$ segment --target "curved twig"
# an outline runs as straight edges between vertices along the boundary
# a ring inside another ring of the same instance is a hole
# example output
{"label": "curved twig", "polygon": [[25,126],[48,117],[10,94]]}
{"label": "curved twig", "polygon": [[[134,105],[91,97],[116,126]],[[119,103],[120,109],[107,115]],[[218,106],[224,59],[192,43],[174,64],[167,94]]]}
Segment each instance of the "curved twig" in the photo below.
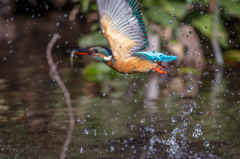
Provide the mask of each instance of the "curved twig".
{"label": "curved twig", "polygon": [[56,81],[64,94],[64,95],[66,99],[66,104],[68,109],[69,119],[70,124],[69,129],[67,135],[67,137],[62,148],[61,154],[60,155],[60,159],[64,159],[65,157],[66,151],[71,140],[71,138],[75,123],[73,115],[71,102],[70,98],[70,94],[67,89],[57,71],[57,65],[53,62],[52,55],[52,49],[55,43],[61,36],[57,33],[55,33],[52,38],[50,42],[48,44],[46,52],[48,63],[50,67],[49,75],[50,75],[52,79]]}

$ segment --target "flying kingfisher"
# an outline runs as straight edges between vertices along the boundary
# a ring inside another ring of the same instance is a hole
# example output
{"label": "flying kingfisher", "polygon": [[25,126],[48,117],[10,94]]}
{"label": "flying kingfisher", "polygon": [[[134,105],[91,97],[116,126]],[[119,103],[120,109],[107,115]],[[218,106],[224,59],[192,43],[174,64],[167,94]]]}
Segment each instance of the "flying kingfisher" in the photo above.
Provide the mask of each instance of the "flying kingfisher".
{"label": "flying kingfisher", "polygon": [[98,8],[100,19],[100,25],[102,32],[107,39],[110,45],[111,49],[104,47],[94,47],[82,49],[70,49],[67,51],[72,51],[71,55],[71,59],[76,54],[85,55],[89,55],[97,60],[106,64],[110,67],[121,73],[135,73],[148,72],[154,70],[160,73],[164,74],[168,73],[160,69],[163,67],[160,62],[167,61],[172,61],[178,58],[175,56],[170,56],[154,51],[150,52],[146,51],[141,51],[147,48],[148,44],[146,27],[143,22],[141,11],[141,5],[138,0],[96,0]]}

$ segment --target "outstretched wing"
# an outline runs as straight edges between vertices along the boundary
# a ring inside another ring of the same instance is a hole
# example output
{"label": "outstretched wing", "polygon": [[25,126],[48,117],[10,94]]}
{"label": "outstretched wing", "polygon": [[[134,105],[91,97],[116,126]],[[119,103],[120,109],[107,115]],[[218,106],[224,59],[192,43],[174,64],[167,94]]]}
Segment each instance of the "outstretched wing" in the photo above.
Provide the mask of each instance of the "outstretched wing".
{"label": "outstretched wing", "polygon": [[113,54],[114,58],[118,59],[128,57],[133,53],[140,51],[146,48],[148,44],[146,28],[143,22],[141,12],[141,6],[138,0],[97,0],[97,2],[100,18],[100,23],[102,31],[108,40],[110,44]]}

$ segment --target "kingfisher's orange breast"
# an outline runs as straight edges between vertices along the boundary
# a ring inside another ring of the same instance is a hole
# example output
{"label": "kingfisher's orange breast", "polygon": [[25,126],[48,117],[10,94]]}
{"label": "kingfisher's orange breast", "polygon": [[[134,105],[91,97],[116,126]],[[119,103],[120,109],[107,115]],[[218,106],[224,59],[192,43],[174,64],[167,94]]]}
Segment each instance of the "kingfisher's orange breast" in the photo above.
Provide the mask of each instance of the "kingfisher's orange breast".
{"label": "kingfisher's orange breast", "polygon": [[130,57],[126,58],[122,58],[116,61],[114,62],[116,63],[108,62],[107,65],[113,68],[117,71],[121,73],[134,73],[147,72],[151,71],[153,67],[157,67],[158,65],[158,63],[153,63],[149,60],[144,60],[140,58],[136,57]]}

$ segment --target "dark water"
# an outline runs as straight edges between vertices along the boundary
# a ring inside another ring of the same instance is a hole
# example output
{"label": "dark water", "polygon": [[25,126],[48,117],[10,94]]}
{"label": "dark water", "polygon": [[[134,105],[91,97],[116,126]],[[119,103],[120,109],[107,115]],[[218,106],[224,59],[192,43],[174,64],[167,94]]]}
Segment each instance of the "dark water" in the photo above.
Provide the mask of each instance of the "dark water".
{"label": "dark water", "polygon": [[[96,77],[100,79],[94,83],[86,79],[89,75],[83,72],[85,66],[94,60],[86,58],[79,58],[74,61],[74,66],[70,66],[69,55],[64,51],[68,48],[74,47],[82,31],[79,22],[69,24],[63,14],[54,13],[52,19],[32,19],[20,17],[8,23],[16,28],[7,30],[12,37],[1,37],[0,72],[0,154],[1,158],[58,158],[68,130],[69,120],[64,97],[58,86],[48,75],[49,67],[45,55],[46,47],[53,33],[58,32],[62,35],[62,39],[57,42],[53,51],[53,57],[58,66],[59,72],[71,95],[76,124],[71,142],[67,152],[67,158],[157,158],[169,158],[176,157],[185,158],[189,156],[193,158],[240,158],[240,124],[239,120],[240,114],[239,68],[237,66],[225,67],[221,70],[212,65],[207,67],[204,72],[196,74],[181,74],[176,67],[169,70],[170,74],[161,76],[155,73],[135,75],[120,75],[114,76],[110,73],[108,78],[103,78],[100,72]],[[153,136],[166,141],[170,138],[173,131],[177,127],[183,131],[176,135],[176,141],[171,141],[180,146],[172,153],[173,146],[163,143],[156,143],[152,145],[154,149],[150,149]],[[202,127],[196,131],[201,131],[202,135],[194,135],[196,123]],[[183,124],[187,122],[187,128],[182,128]],[[182,146],[184,141],[182,136],[185,136],[186,144]],[[2,23],[6,24],[6,19],[2,19]],[[193,89],[187,87],[192,87],[191,82],[193,82]],[[60,20],[60,24],[56,25]]]}

